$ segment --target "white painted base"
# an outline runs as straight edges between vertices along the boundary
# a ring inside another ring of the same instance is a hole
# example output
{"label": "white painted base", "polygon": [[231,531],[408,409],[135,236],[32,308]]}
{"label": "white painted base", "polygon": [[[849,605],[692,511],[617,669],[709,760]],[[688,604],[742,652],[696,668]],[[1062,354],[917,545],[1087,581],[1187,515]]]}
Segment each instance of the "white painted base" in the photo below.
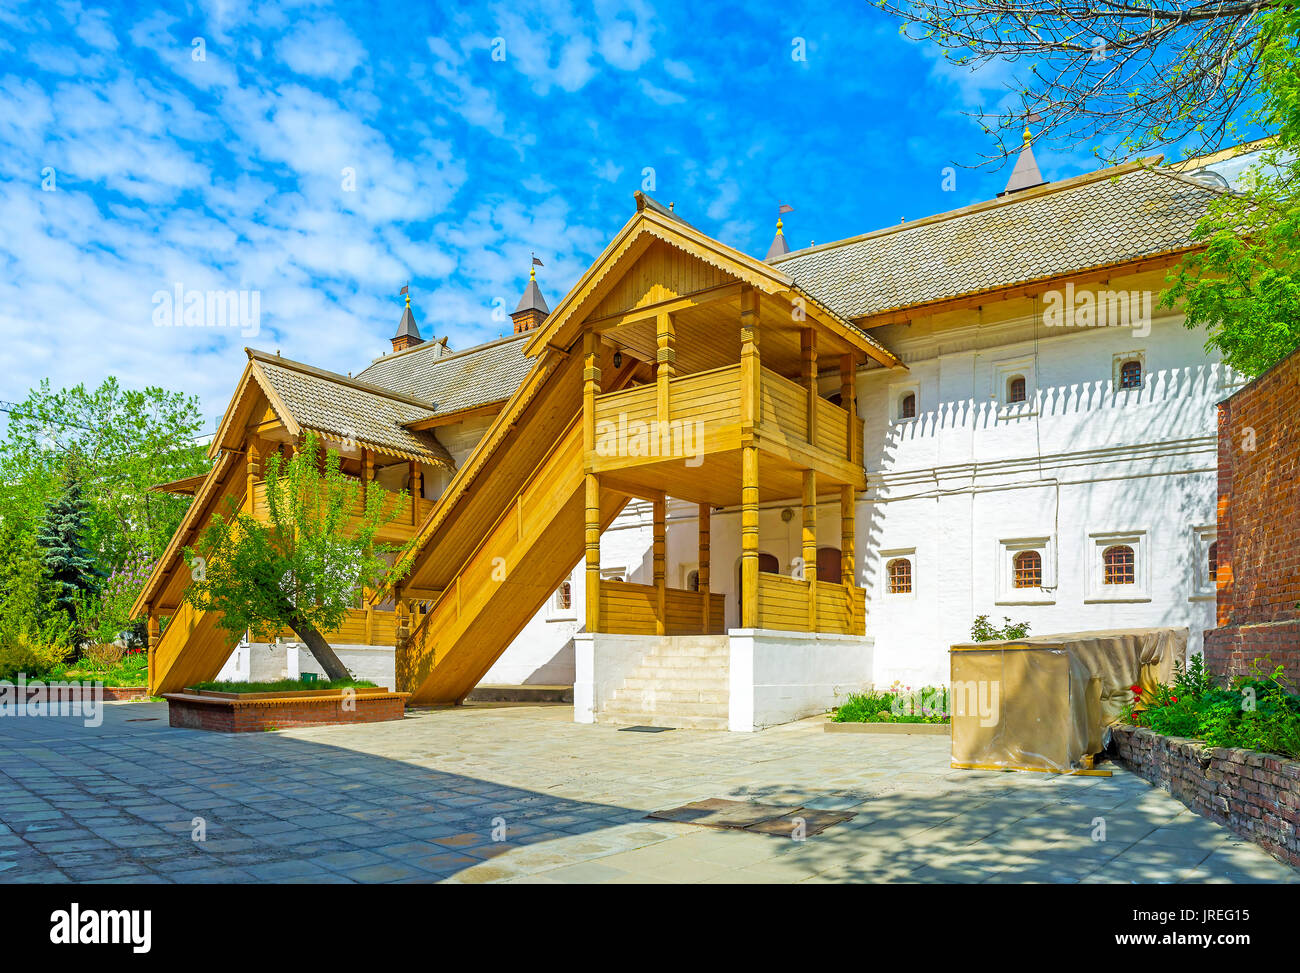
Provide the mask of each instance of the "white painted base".
{"label": "white painted base", "polygon": [[594,723],[596,714],[641,662],[645,656],[661,639],[656,636],[620,635],[582,632],[574,635],[574,721],[581,723]]}
{"label": "white painted base", "polygon": [[[295,642],[282,641],[277,643],[242,643],[236,647],[217,678],[223,680],[244,682],[274,681],[287,678],[296,679],[304,672],[315,673],[324,679],[323,671],[308,649]],[[391,646],[349,645],[332,645],[342,664],[359,679],[371,681],[378,686],[395,689],[395,649]]]}
{"label": "white painted base", "polygon": [[857,636],[750,629],[732,629],[730,635],[730,691],[729,730],[745,732],[792,721],[826,711],[842,696],[870,685],[873,673],[873,638]]}

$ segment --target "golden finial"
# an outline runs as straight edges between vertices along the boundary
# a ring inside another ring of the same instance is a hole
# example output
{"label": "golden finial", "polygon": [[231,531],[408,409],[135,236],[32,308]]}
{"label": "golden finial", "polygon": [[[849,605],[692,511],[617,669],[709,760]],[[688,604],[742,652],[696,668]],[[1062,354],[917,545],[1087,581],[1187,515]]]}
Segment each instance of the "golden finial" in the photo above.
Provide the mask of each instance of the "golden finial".
{"label": "golden finial", "polygon": [[779,216],[776,225],[776,231],[779,235],[783,233],[783,221]]}
{"label": "golden finial", "polygon": [[535,282],[535,265],[530,268],[530,282]]}
{"label": "golden finial", "polygon": [[1024,142],[1026,143],[1030,142],[1031,138],[1031,132],[1028,126],[1024,129],[1023,138]]}

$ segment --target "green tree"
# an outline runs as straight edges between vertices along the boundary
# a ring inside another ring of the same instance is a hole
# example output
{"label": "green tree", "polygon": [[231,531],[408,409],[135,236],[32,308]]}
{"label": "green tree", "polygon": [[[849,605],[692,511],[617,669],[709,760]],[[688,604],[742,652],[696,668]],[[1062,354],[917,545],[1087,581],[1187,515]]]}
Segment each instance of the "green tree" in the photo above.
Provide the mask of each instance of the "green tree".
{"label": "green tree", "polygon": [[141,554],[159,557],[191,502],[187,497],[149,492],[150,485],[207,472],[206,449],[193,441],[203,426],[197,398],[155,387],[125,390],[112,376],[92,391],[83,385],[55,391],[45,380],[10,412],[8,424],[0,444],[0,510],[4,520],[34,530],[50,500],[60,492],[65,470],[76,467],[90,511],[86,546],[94,552],[105,570],[115,570]]}
{"label": "green tree", "polygon": [[267,461],[265,476],[269,517],[264,521],[236,509],[232,498],[202,533],[196,548],[186,548],[195,581],[186,589],[185,600],[199,610],[221,612],[221,626],[231,633],[276,633],[286,626],[294,631],[321,665],[329,679],[347,679],[350,675],[321,633],[338,628],[360,592],[391,571],[390,561],[399,548],[375,543],[375,535],[407,501],[407,493],[392,494],[372,484],[359,504],[360,483],[341,472],[338,452],[324,450],[311,433],[287,463],[278,454]]}
{"label": "green tree", "polygon": [[1250,377],[1258,376],[1300,346],[1300,47],[1300,12],[1293,6],[1269,12],[1259,55],[1264,66],[1263,103],[1255,115],[1263,127],[1276,133],[1275,143],[1250,173],[1241,192],[1225,193],[1198,224],[1193,237],[1206,248],[1188,256],[1171,272],[1160,303],[1170,307],[1181,300],[1188,328],[1206,328],[1208,349],[1217,349],[1227,364]]}
{"label": "green tree", "polygon": [[67,616],[80,634],[84,599],[97,595],[102,575],[96,567],[93,555],[84,545],[83,538],[89,533],[90,507],[83,495],[80,478],[75,471],[69,471],[60,494],[48,505],[36,535],[36,543],[43,565],[43,578],[50,608]]}

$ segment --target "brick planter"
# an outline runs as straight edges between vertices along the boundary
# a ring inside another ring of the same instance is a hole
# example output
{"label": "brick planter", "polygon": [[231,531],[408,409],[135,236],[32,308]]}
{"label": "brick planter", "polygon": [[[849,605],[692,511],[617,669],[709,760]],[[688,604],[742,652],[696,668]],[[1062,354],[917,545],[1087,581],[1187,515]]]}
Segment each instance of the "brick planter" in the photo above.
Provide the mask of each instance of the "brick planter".
{"label": "brick planter", "polygon": [[[30,704],[38,702],[46,704],[61,701],[80,701],[86,694],[81,684],[62,682],[54,679],[52,686],[44,681],[31,680],[20,687],[20,697]],[[117,687],[103,686],[99,691],[101,701],[108,702],[133,701],[147,699],[149,694],[147,686],[129,687]],[[96,691],[92,687],[91,694]]]}
{"label": "brick planter", "polygon": [[364,723],[398,720],[403,718],[407,693],[395,693],[382,689],[357,689],[349,707],[345,708],[344,690],[321,690],[269,694],[252,694],[197,692],[164,695],[169,705],[169,722],[171,726],[220,732],[253,732],[307,726]]}
{"label": "brick planter", "polygon": [[1279,860],[1300,867],[1300,761],[1244,749],[1211,747],[1197,740],[1164,736],[1142,728],[1118,726],[1112,728],[1113,744],[1122,765],[1162,788],[1191,808],[1257,844]]}

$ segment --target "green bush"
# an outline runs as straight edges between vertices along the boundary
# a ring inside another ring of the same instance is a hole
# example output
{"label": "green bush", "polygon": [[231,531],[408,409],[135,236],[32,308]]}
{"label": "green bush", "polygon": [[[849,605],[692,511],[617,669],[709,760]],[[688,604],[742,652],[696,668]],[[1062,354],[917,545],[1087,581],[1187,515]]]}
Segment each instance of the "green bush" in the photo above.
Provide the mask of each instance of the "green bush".
{"label": "green bush", "polygon": [[1141,699],[1140,691],[1135,688],[1136,701],[1125,709],[1127,721],[1165,735],[1198,739],[1212,746],[1249,749],[1291,757],[1300,757],[1300,696],[1288,691],[1280,665],[1270,673],[1263,672],[1259,658],[1252,663],[1252,676],[1235,678],[1230,686],[1216,686],[1204,667],[1201,657],[1196,656],[1185,670],[1177,668],[1173,685],[1157,687],[1147,699]]}
{"label": "green bush", "polygon": [[196,683],[191,688],[216,692],[243,693],[294,692],[312,690],[323,690],[349,688],[375,688],[375,683],[369,681],[352,679],[324,680],[309,682],[291,679],[283,679],[278,681],[254,682],[211,681]]}
{"label": "green bush", "polygon": [[950,697],[946,687],[923,687],[918,693],[896,683],[887,692],[870,689],[863,692],[850,694],[841,705],[832,710],[831,721],[836,722],[948,723],[950,719]]}
{"label": "green bush", "polygon": [[999,641],[1006,641],[1024,638],[1028,635],[1030,628],[1030,622],[1012,622],[1009,617],[1004,616],[1004,624],[1001,628],[994,626],[990,621],[988,615],[981,615],[976,617],[971,629],[971,639],[976,642]]}
{"label": "green bush", "polygon": [[0,678],[13,680],[21,673],[30,679],[42,678],[57,668],[67,651],[67,647],[54,640],[19,632],[0,639]]}

